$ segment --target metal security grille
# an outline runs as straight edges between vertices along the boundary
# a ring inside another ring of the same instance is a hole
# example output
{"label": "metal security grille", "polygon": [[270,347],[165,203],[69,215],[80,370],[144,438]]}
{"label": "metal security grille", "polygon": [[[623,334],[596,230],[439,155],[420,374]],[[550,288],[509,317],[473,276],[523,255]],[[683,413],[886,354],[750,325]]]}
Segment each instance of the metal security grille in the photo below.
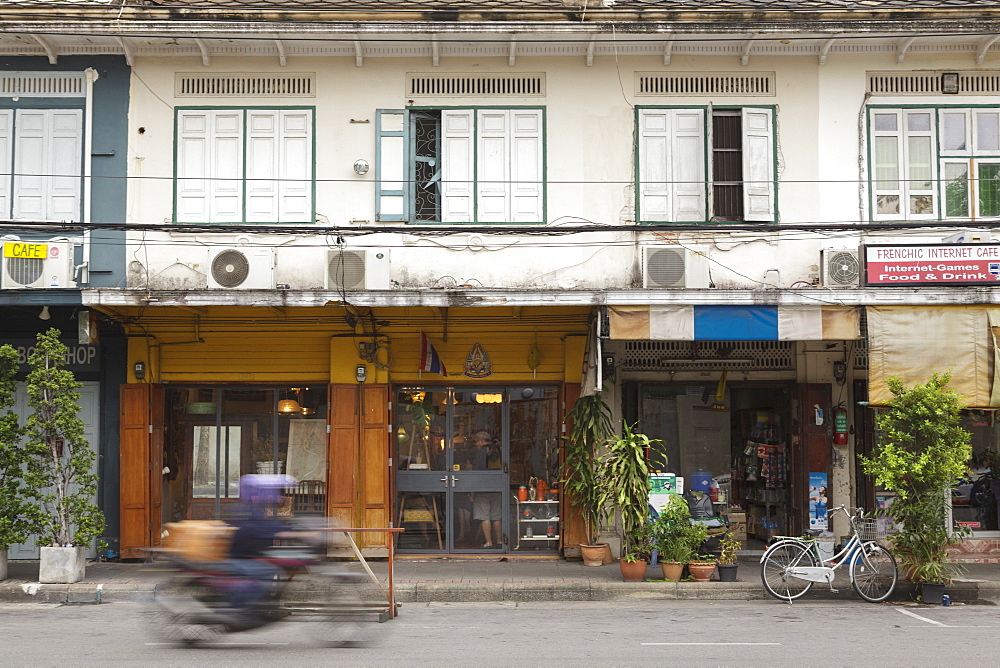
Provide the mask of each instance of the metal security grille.
{"label": "metal security grille", "polygon": [[180,97],[221,97],[242,96],[265,97],[315,97],[315,75],[310,73],[287,75],[241,74],[197,74],[177,73],[175,81],[175,96]]}
{"label": "metal security grille", "polygon": [[733,221],[742,221],[744,213],[743,208],[743,162],[742,139],[742,119],[738,111],[727,111],[713,112],[713,160],[712,164],[713,216],[714,220]]}
{"label": "metal security grille", "polygon": [[7,72],[0,75],[0,97],[5,98],[30,97],[85,97],[85,80],[82,72],[74,72],[47,73],[39,72]]}
{"label": "metal security grille", "polygon": [[[868,92],[874,95],[945,95],[942,91],[942,71],[924,71],[905,73],[868,72]],[[958,95],[979,95],[1000,93],[1000,71],[970,71],[968,72],[958,72]]]}
{"label": "metal security grille", "polygon": [[771,72],[736,74],[702,73],[670,74],[636,72],[635,89],[636,95],[657,96],[681,95],[686,96],[775,96],[775,74]]}
{"label": "metal security grille", "polygon": [[507,96],[540,97],[545,95],[545,74],[409,74],[407,80],[406,88],[408,96],[415,97],[445,96],[450,97],[486,97]]}
{"label": "metal security grille", "polygon": [[713,369],[742,370],[791,370],[795,368],[794,357],[794,342],[790,341],[643,341],[625,341],[624,369],[631,371],[655,371],[668,370],[672,371]]}
{"label": "metal security grille", "polygon": [[414,218],[419,221],[439,221],[441,214],[441,188],[440,183],[442,166],[440,157],[441,147],[441,112],[438,110],[414,111],[411,116],[415,156],[412,167],[413,172]]}

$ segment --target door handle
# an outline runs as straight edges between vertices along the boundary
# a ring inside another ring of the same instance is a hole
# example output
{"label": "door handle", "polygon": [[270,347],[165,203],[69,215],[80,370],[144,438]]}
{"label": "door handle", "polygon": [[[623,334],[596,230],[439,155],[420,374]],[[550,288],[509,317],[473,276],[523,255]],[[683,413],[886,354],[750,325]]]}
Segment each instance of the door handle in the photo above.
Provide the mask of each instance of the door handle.
{"label": "door handle", "polygon": [[447,476],[447,475],[439,480],[445,482],[445,486],[447,489],[448,485],[448,481],[450,476]]}
{"label": "door handle", "polygon": [[451,487],[454,487],[457,479],[456,476],[452,475],[450,476],[451,480]]}

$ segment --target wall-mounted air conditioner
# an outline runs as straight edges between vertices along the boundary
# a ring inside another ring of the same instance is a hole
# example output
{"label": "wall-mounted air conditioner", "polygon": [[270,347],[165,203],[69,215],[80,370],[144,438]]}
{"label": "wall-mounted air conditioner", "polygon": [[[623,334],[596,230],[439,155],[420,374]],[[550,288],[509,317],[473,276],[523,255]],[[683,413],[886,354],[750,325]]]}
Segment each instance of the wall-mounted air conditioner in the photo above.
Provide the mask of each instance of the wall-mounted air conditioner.
{"label": "wall-mounted air conditioner", "polygon": [[271,289],[275,288],[274,277],[274,250],[270,247],[263,247],[241,246],[242,247],[212,249],[209,254],[209,267],[207,282],[209,289]]}
{"label": "wall-mounted air conditioner", "polygon": [[681,246],[647,245],[642,248],[642,271],[644,288],[708,288],[710,284],[708,249],[704,246]]}
{"label": "wall-mounted air conditioner", "polygon": [[832,248],[821,250],[820,266],[821,270],[820,280],[822,285],[829,287],[858,287],[860,278],[860,264],[858,251],[854,249],[845,249]]}
{"label": "wall-mounted air conditioner", "polygon": [[390,288],[390,272],[389,249],[374,249],[352,250],[331,249],[327,251],[326,290],[386,290]]}
{"label": "wall-mounted air conditioner", "polygon": [[0,287],[7,289],[36,288],[72,288],[77,286],[74,281],[73,244],[69,241],[18,241],[3,241],[2,276],[0,280]]}

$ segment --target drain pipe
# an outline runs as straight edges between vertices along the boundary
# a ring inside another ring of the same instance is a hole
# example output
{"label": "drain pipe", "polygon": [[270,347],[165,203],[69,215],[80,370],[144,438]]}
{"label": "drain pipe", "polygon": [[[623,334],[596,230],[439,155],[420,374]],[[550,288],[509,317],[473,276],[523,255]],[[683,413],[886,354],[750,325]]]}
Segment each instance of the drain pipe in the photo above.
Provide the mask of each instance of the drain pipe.
{"label": "drain pipe", "polygon": [[78,267],[80,271],[78,283],[89,283],[89,272],[92,242],[90,225],[92,221],[92,214],[91,210],[92,202],[91,190],[92,184],[92,144],[93,116],[93,91],[94,83],[100,76],[94,68],[88,68],[84,71],[86,84],[84,118],[84,178],[82,198],[82,221],[84,225],[83,257],[82,264]]}

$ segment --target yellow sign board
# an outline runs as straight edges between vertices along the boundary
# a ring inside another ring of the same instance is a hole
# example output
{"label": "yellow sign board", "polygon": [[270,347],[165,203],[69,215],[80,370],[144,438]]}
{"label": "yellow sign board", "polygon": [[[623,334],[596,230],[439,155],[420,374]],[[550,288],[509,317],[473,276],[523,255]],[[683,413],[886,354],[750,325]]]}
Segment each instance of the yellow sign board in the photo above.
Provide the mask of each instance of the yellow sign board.
{"label": "yellow sign board", "polygon": [[3,247],[3,257],[12,258],[45,259],[48,254],[48,243],[4,242]]}

